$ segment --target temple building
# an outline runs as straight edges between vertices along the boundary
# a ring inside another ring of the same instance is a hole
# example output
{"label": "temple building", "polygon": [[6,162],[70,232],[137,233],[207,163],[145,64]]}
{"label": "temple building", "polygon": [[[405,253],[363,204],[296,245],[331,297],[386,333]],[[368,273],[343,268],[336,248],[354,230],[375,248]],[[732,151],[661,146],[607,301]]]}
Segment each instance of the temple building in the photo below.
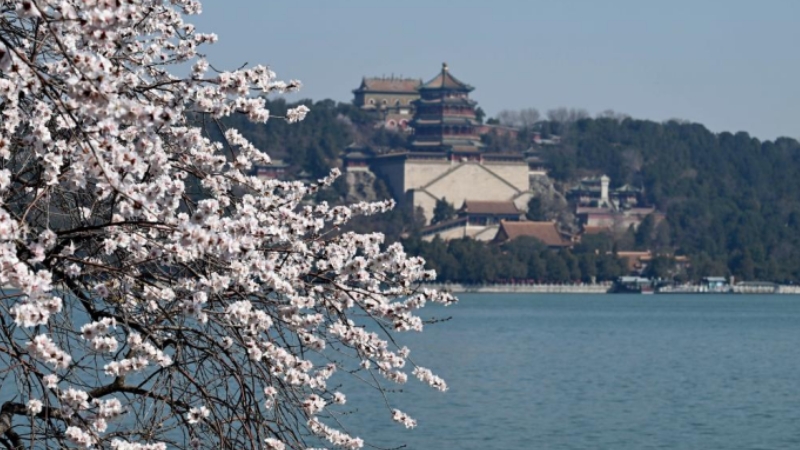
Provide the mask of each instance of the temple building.
{"label": "temple building", "polygon": [[531,237],[540,241],[549,248],[564,248],[573,246],[572,236],[561,232],[558,228],[556,222],[520,221],[506,221],[504,220],[500,222],[499,229],[494,239],[495,242],[500,243],[514,240],[521,237]]}
{"label": "temple building", "polygon": [[414,110],[415,101],[420,98],[419,89],[422,83],[419,79],[393,77],[381,77],[363,78],[360,86],[352,91],[354,95],[354,105],[364,110],[373,112],[379,116],[380,122],[384,127],[391,129],[404,130],[408,129]]}
{"label": "temple building", "polygon": [[[429,224],[437,201],[447,199],[457,208],[465,202],[500,202],[513,203],[519,211],[524,211],[531,196],[528,164],[521,154],[484,153],[479,133],[480,128],[476,115],[476,102],[469,98],[469,94],[474,88],[453,76],[444,63],[440,72],[425,84],[408,79],[364,78],[360,87],[354,91],[355,97],[354,104],[367,111],[372,110],[379,114],[386,128],[404,129],[403,120],[408,120],[409,130],[413,129],[408,148],[372,153],[353,148],[342,159],[347,173],[370,171],[385,181],[393,197],[400,205],[421,210]],[[478,214],[472,204],[471,216]]]}
{"label": "temple building", "polygon": [[581,179],[579,183],[571,188],[567,193],[568,198],[574,200],[578,206],[609,208],[616,210],[621,210],[636,207],[639,203],[639,198],[642,194],[643,190],[627,184],[615,189],[610,189],[610,179],[606,174],[599,177],[589,177]]}
{"label": "temple building", "polygon": [[467,156],[476,155],[483,145],[479,135],[479,123],[476,118],[475,101],[469,99],[469,93],[475,88],[460,81],[451,74],[446,63],[443,62],[441,72],[431,80],[419,87],[419,99],[414,102],[415,112],[411,125],[414,130],[412,150],[422,152],[444,152]]}
{"label": "temple building", "polygon": [[524,219],[524,213],[512,200],[500,201],[483,201],[465,200],[462,206],[457,212],[457,218],[425,227],[421,231],[422,240],[431,241],[437,236],[444,241],[468,237],[476,240],[491,241],[497,234],[500,222],[505,221],[519,221]]}
{"label": "temple building", "polygon": [[575,203],[575,213],[585,234],[595,234],[609,232],[624,232],[631,228],[636,229],[647,216],[653,215],[657,223],[664,219],[664,215],[656,211],[654,207],[641,205],[640,199],[643,195],[643,190],[627,184],[615,189],[610,188],[610,178],[605,175],[598,177],[584,178],[567,192],[567,197]]}

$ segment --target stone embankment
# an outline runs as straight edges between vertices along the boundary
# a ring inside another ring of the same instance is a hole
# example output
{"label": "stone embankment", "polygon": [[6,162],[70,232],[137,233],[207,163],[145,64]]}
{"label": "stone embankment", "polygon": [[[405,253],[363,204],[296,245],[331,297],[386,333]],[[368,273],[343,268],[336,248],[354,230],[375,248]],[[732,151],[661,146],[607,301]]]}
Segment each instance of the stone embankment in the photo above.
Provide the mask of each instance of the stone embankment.
{"label": "stone embankment", "polygon": [[[562,294],[607,294],[612,287],[611,283],[585,284],[473,284],[448,283],[427,283],[424,287],[446,290],[455,293],[519,293]],[[685,285],[676,287],[670,286],[660,288],[657,293],[666,294],[673,293],[688,294],[730,293],[743,294],[791,294],[800,295],[800,285],[751,285],[745,286],[739,285],[722,289],[710,290],[704,286],[694,285]]]}
{"label": "stone embankment", "polygon": [[776,290],[775,293],[780,294],[800,294],[800,286],[794,285],[779,285]]}
{"label": "stone embankment", "polygon": [[431,283],[424,286],[434,289],[441,289],[456,293],[530,293],[553,294],[606,294],[612,285],[606,283],[594,284],[482,284],[439,283]]}

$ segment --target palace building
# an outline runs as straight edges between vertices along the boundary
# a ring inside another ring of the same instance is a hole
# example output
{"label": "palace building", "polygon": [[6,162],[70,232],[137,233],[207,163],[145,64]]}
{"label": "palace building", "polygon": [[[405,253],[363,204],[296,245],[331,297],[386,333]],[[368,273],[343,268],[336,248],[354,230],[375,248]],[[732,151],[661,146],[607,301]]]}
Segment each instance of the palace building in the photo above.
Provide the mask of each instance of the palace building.
{"label": "palace building", "polygon": [[371,171],[385,180],[393,196],[400,204],[421,209],[428,223],[431,219],[436,202],[445,198],[457,208],[466,201],[507,202],[524,211],[531,194],[529,187],[529,166],[521,154],[484,153],[479,133],[480,125],[476,117],[476,102],[469,98],[469,94],[474,88],[454,77],[445,63],[440,72],[426,83],[411,79],[397,78],[364,78],[359,88],[353,91],[355,95],[354,104],[367,111],[375,111],[386,128],[406,129],[404,120],[412,133],[408,148],[370,155],[353,148],[343,157],[346,172]]}
{"label": "palace building", "polygon": [[416,107],[412,125],[414,132],[412,147],[414,151],[427,152],[448,152],[467,156],[477,154],[483,146],[478,132],[480,125],[476,118],[475,101],[469,99],[469,93],[475,88],[460,81],[450,73],[447,63],[443,63],[441,71],[436,77],[419,87],[420,98],[414,102]]}
{"label": "palace building", "polygon": [[352,91],[354,95],[354,105],[364,110],[374,112],[379,115],[383,126],[390,129],[407,130],[413,114],[415,101],[420,97],[419,89],[422,84],[421,80],[408,78],[398,78],[393,77],[364,77],[359,87]]}

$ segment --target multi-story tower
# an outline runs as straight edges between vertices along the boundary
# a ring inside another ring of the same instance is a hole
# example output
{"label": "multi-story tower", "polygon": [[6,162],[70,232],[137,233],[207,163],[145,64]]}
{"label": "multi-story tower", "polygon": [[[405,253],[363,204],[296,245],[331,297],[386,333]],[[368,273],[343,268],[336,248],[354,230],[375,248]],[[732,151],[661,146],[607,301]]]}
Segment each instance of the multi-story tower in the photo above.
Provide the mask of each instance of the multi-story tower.
{"label": "multi-story tower", "polygon": [[419,87],[420,98],[415,102],[416,107],[412,125],[414,132],[412,143],[413,150],[419,152],[446,152],[452,155],[477,156],[482,146],[478,130],[478,123],[475,110],[476,102],[468,98],[474,87],[460,81],[450,73],[447,64],[443,63],[441,71],[436,77]]}

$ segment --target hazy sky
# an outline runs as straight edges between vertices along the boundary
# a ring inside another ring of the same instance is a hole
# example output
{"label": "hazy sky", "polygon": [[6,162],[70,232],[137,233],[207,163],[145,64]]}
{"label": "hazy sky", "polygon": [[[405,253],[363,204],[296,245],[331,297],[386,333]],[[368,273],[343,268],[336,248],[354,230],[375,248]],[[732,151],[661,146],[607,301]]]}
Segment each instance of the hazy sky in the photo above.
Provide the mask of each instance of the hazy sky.
{"label": "hazy sky", "polygon": [[586,1],[478,0],[302,0],[288,1],[240,0],[204,0],[204,15],[194,19],[200,30],[217,32],[221,40],[209,49],[211,62],[229,69],[247,62],[268,64],[282,79],[299,78],[305,86],[298,98],[349,100],[363,76],[402,75],[426,80],[434,77],[445,60],[455,76],[477,88],[471,95],[491,117],[502,109],[536,108],[543,112],[560,106],[584,108],[593,114],[609,109],[656,121],[678,118],[702,123],[714,131],[746,131],[764,140],[782,136],[800,137],[800,0],[673,0],[669,1],[627,0]]}

